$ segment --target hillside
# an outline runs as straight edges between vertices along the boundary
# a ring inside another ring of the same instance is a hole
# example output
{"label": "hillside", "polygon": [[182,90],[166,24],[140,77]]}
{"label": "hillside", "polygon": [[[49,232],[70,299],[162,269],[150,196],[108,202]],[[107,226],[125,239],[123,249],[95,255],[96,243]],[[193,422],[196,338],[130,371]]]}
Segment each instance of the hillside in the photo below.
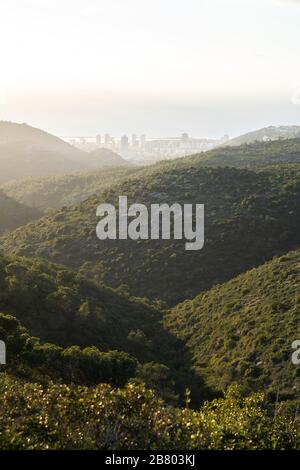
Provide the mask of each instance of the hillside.
{"label": "hillside", "polygon": [[[52,343],[57,347],[68,348],[74,346],[85,348],[95,345],[102,353],[114,350],[123,351],[135,358],[141,363],[139,373],[145,382],[150,381],[154,387],[162,381],[163,392],[172,396],[174,384],[178,393],[182,393],[187,385],[196,393],[198,403],[206,389],[202,384],[201,379],[194,376],[189,367],[189,354],[186,354],[184,345],[167,331],[162,323],[163,317],[160,309],[140,299],[128,298],[104,286],[98,286],[62,266],[51,264],[44,261],[2,256],[0,254],[0,312],[7,315],[13,315],[28,331],[30,335],[40,338],[42,342]],[[120,362],[121,358],[114,356],[112,360]],[[58,376],[65,380],[62,369]],[[80,361],[80,352],[74,351]],[[55,353],[56,350],[52,348],[49,354]],[[127,360],[125,354],[124,361],[125,366]],[[124,371],[126,377],[127,365]],[[131,365],[128,370],[132,372]],[[113,380],[117,383],[116,376]],[[57,361],[61,364],[59,357]]]}
{"label": "hillside", "polygon": [[0,121],[0,146],[7,146],[18,143],[24,144],[26,146],[35,146],[46,147],[51,151],[60,153],[75,159],[82,156],[82,151],[74,147],[61,139],[42,130],[28,125],[25,123],[20,124],[7,121]]}
{"label": "hillside", "polygon": [[18,124],[10,122],[0,121],[0,182],[27,177],[35,177],[62,174],[102,167],[103,156],[93,155],[82,151],[74,147],[61,139],[39,129],[34,128],[25,124]]}
{"label": "hillside", "polygon": [[[96,152],[104,168],[96,170],[63,175],[34,178],[28,178],[11,181],[1,185],[6,194],[26,205],[39,209],[44,212],[78,203],[86,199],[93,194],[97,194],[114,184],[127,178],[131,175],[136,175],[150,177],[161,171],[169,170],[173,168],[186,168],[188,164],[206,167],[224,167],[224,166],[253,169],[274,167],[274,165],[287,165],[300,163],[300,138],[287,140],[262,143],[258,142],[237,147],[223,147],[200,154],[179,159],[174,162],[170,161],[157,164],[146,168],[136,167],[123,163],[119,156],[109,155],[110,167],[105,167],[107,159],[101,159],[102,148]],[[112,168],[112,160],[118,166]],[[105,150],[104,155],[110,151]],[[282,169],[278,169],[282,174]],[[276,172],[277,168],[272,170]]]}
{"label": "hillside", "polygon": [[38,210],[31,207],[26,206],[9,197],[0,189],[0,234],[13,230],[21,226],[42,216],[42,213]]}
{"label": "hillside", "polygon": [[233,146],[237,145],[246,144],[252,143],[256,141],[264,142],[271,140],[287,139],[300,138],[300,126],[295,125],[293,126],[271,126],[247,133],[237,137],[230,140],[227,145]]}
{"label": "hillside", "polygon": [[[143,173],[111,187],[98,196],[93,196],[80,204],[63,209],[26,226],[1,239],[1,248],[4,252],[32,257],[38,256],[72,267],[98,282],[114,287],[125,285],[132,295],[163,299],[171,305],[190,298],[218,283],[226,281],[240,273],[299,245],[300,178],[300,167],[296,165],[280,171],[258,172],[226,168],[202,168],[195,159],[195,164],[184,163],[153,167]],[[101,241],[97,239],[95,231],[97,223],[96,209],[100,202],[113,202],[117,207],[119,195],[128,195],[128,203],[139,202],[149,205],[155,203],[205,203],[205,244],[203,250],[190,252],[184,250],[184,240],[111,240]]]}
{"label": "hillside", "polygon": [[300,163],[300,138],[294,139],[280,140],[269,142],[250,142],[252,143],[231,147],[229,146],[217,148],[199,155],[187,157],[190,160],[199,159],[204,166],[226,166],[240,168],[254,168],[265,167],[276,164],[293,164]]}
{"label": "hillside", "polygon": [[300,320],[299,316],[300,300],[299,293],[300,271],[300,249],[270,261],[235,278],[224,284],[219,285],[189,301],[184,302],[167,313],[166,322],[168,328],[187,345],[193,357],[195,370],[207,380],[208,384],[221,390],[235,382],[243,384],[246,389],[254,389],[265,390],[274,398],[279,391],[282,397],[299,397],[299,368],[292,364],[291,357],[293,350],[291,345],[300,335]]}
{"label": "hillside", "polygon": [[[96,286],[63,267],[36,260],[31,260],[23,258],[10,258],[0,256],[0,303],[2,312],[13,314],[29,330],[30,334],[37,336],[44,341],[49,341],[64,346],[69,346],[75,344],[82,346],[94,345],[99,346],[102,350],[130,348],[130,342],[127,337],[132,328],[145,330],[145,334],[153,334],[152,322],[159,323],[160,315],[159,311],[142,302],[129,300],[110,289]],[[146,351],[139,351],[143,355]]]}
{"label": "hillside", "polygon": [[128,162],[123,158],[115,152],[109,149],[103,148],[99,148],[89,152],[89,156],[94,158],[99,164],[102,168],[109,167],[130,166],[130,163]]}
{"label": "hillside", "polygon": [[62,175],[34,178],[29,178],[8,182],[2,185],[4,192],[22,203],[45,212],[51,210],[78,203],[86,199],[92,195],[100,192],[107,187],[116,182],[142,170],[141,168],[136,168],[132,166],[125,166],[113,168],[109,167],[98,170]]}
{"label": "hillside", "polygon": [[94,347],[90,347],[82,349],[77,346],[72,346],[65,349],[50,343],[42,343],[37,337],[32,337],[16,318],[10,315],[0,313],[0,340],[5,341],[7,364],[0,366],[0,377],[4,373],[8,373],[13,376],[27,381],[40,382],[44,384],[53,381],[60,383],[75,383],[85,385],[94,385],[100,383],[110,383],[114,385],[123,385],[131,378],[137,376],[137,361],[126,353],[114,351],[102,352]]}

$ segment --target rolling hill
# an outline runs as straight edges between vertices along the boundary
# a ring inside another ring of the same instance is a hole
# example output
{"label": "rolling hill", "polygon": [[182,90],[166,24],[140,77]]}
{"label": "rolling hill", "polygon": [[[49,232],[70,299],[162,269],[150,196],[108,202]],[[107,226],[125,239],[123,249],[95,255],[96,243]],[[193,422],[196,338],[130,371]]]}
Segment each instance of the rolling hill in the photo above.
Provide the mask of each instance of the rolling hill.
{"label": "rolling hill", "polygon": [[[28,182],[5,184],[20,199],[26,194],[33,206],[37,201],[43,209],[77,202],[7,234],[0,243],[0,283],[0,338],[7,343],[9,362],[7,366],[0,366],[1,404],[0,448],[10,448],[135,448],[140,445],[156,448],[225,448],[297,448],[298,442],[299,368],[291,363],[292,343],[300,334],[299,303],[300,251],[288,251],[299,246],[300,166],[293,156],[295,141],[284,153],[273,143],[263,145],[257,155],[258,144],[245,147],[248,153],[246,157],[243,149],[223,155],[224,168],[217,160],[209,167],[203,155],[160,164],[141,170],[123,169],[46,178],[31,179],[31,189]],[[101,201],[117,204],[119,195],[128,195],[129,202],[156,203],[204,203],[206,216],[204,249],[198,252],[186,252],[182,241],[118,241],[100,242],[95,236],[97,206]],[[192,407],[207,398],[221,395],[229,384],[224,397],[205,404],[199,411],[171,406],[188,386],[191,390]],[[167,311],[163,302],[152,302],[135,296],[164,299],[170,306],[185,300]],[[88,432],[78,438],[83,421],[88,423]],[[114,442],[110,439],[112,426],[120,431]],[[257,170],[241,169],[249,160]],[[57,261],[60,265],[34,258],[38,256]],[[251,392],[262,390],[267,393],[244,397]],[[166,397],[168,404],[162,402],[156,395]],[[4,194],[2,199],[18,204]],[[15,213],[13,204],[6,214]],[[31,257],[11,256],[15,253]],[[119,289],[107,288],[104,283]],[[148,390],[141,381],[155,391]]]}
{"label": "rolling hill", "polygon": [[98,383],[110,383],[114,385],[123,385],[137,374],[137,361],[126,353],[114,351],[102,352],[95,347],[91,347],[82,349],[77,346],[73,346],[64,349],[54,344],[41,342],[38,338],[31,336],[16,318],[10,315],[0,313],[0,335],[6,346],[6,365],[0,365],[0,375],[9,374],[20,379],[35,382],[48,383],[52,381],[60,383],[75,383],[85,385],[94,385]]}
{"label": "rolling hill", "polygon": [[[13,232],[1,239],[1,249],[6,253],[32,257],[38,256],[73,268],[98,282],[114,287],[127,286],[122,288],[137,296],[162,299],[172,305],[194,296],[218,283],[227,281],[234,276],[298,246],[299,242],[300,178],[300,165],[294,165],[270,171],[257,172],[231,168],[203,168],[196,158],[192,165],[190,161],[156,166],[128,179],[105,190],[98,196],[93,196],[79,204],[65,208]],[[128,203],[139,202],[147,205],[155,203],[205,203],[205,244],[202,250],[193,252],[185,251],[183,240],[111,240],[101,241],[97,239],[95,230],[97,224],[96,209],[100,202],[110,202],[118,206],[118,195],[128,195]]]}
{"label": "rolling hill", "polygon": [[274,140],[300,138],[300,126],[296,125],[292,126],[271,126],[247,133],[232,139],[228,141],[227,145],[233,146],[237,145],[246,144],[252,143],[256,141],[265,142],[270,140]]}
{"label": "rolling hill", "polygon": [[[189,367],[189,357],[182,342],[169,333],[163,325],[163,316],[159,305],[153,305],[141,299],[130,298],[104,286],[98,286],[62,266],[56,265],[40,260],[30,260],[25,258],[9,257],[0,255],[0,312],[14,317],[26,328],[31,336],[40,338],[41,343],[51,343],[56,346],[48,346],[49,361],[52,359],[60,368],[56,375],[64,380],[70,381],[68,367],[63,367],[63,361],[68,359],[60,356],[64,353],[54,348],[67,348],[74,363],[74,368],[79,367],[75,382],[91,381],[91,375],[85,375],[80,369],[88,359],[77,347],[86,348],[95,346],[104,354],[115,350],[126,353],[123,357],[115,354],[105,357],[113,362],[115,372],[110,381],[118,384],[117,371],[121,374],[121,363],[124,359],[124,378],[136,371],[136,367],[132,368],[132,361],[128,358],[128,354],[140,363],[139,374],[146,383],[150,381],[154,387],[162,381],[163,385],[163,392],[174,396],[175,392],[183,394],[186,386],[190,386],[198,402],[210,392],[199,377],[194,376]],[[96,351],[95,368],[104,359]],[[42,371],[45,375],[45,360],[41,357]],[[89,350],[85,354],[93,361],[93,352]],[[107,363],[106,377],[112,366]],[[5,339],[6,333],[0,330],[1,338]],[[105,372],[105,363],[100,371]],[[41,351],[42,356],[47,353],[47,351]],[[12,353],[10,360],[16,355]]]}
{"label": "rolling hill", "polygon": [[[28,177],[35,177],[69,173],[102,167],[102,162],[104,159],[106,167],[109,156],[100,155],[87,153],[76,148],[59,138],[39,129],[34,128],[25,124],[18,124],[10,122],[0,121],[0,182],[2,183],[10,180]],[[112,158],[115,160],[117,158],[115,154]]]}
{"label": "rolling hill", "polygon": [[86,199],[92,195],[100,192],[107,187],[118,181],[125,179],[131,174],[142,171],[141,168],[130,166],[114,167],[109,167],[99,170],[95,170],[87,172],[80,172],[66,175],[62,175],[34,178],[29,178],[7,182],[1,186],[5,193],[22,203],[40,210],[44,212],[78,203]]}
{"label": "rolling hill", "polygon": [[92,157],[101,167],[102,168],[111,167],[130,166],[132,165],[119,155],[113,151],[109,149],[103,148],[98,148],[88,153],[89,157]]}
{"label": "rolling hill", "polygon": [[[44,212],[78,203],[86,199],[93,194],[97,194],[117,182],[127,179],[130,175],[144,177],[149,177],[167,169],[178,168],[186,168],[188,164],[206,167],[230,167],[255,169],[275,167],[274,165],[287,165],[300,163],[300,139],[290,139],[290,140],[261,143],[257,142],[252,144],[235,147],[225,147],[179,159],[174,162],[170,161],[161,163],[145,168],[122,164],[119,156],[110,155],[107,161],[106,153],[111,151],[105,151],[104,156],[105,164],[101,169],[64,175],[21,179],[7,182],[1,185],[6,194],[26,205],[39,209]],[[97,153],[100,161],[104,164],[103,159],[101,161],[102,148]],[[112,161],[119,166],[112,167]],[[110,167],[105,166],[108,161],[110,161]],[[281,167],[278,171],[282,172]]]}
{"label": "rolling hill", "polygon": [[[231,384],[222,397],[206,403],[198,410],[188,408],[188,401],[183,408],[171,406],[158,398],[157,393],[134,380],[123,388],[113,388],[108,384],[123,386],[136,372],[136,361],[127,354],[114,351],[102,352],[93,347],[82,349],[74,346],[64,349],[53,344],[46,344],[29,335],[16,318],[6,314],[0,314],[0,334],[8,346],[10,361],[9,366],[0,366],[0,420],[2,424],[0,448],[7,449],[120,449],[152,448],[157,449],[295,449],[299,447],[299,419],[298,414],[299,392],[299,369],[292,365],[290,359],[290,345],[299,331],[299,286],[300,254],[299,250],[271,261],[201,295],[176,307],[165,316],[164,326],[187,343],[189,350],[193,354],[196,374],[203,373],[208,381],[219,389]],[[6,294],[18,303],[16,278],[26,285],[26,278],[17,273],[29,269],[32,300],[37,300],[37,294],[46,298],[40,305],[44,308],[47,294],[51,296],[52,275],[61,273],[61,268],[48,264],[13,258],[1,258],[0,283],[6,277]],[[263,388],[265,393],[249,394],[250,390]],[[74,285],[71,272],[63,279]],[[82,422],[86,423],[87,432],[80,433]],[[33,301],[30,305],[34,312],[38,304]],[[173,351],[178,362],[181,351]],[[48,316],[39,312],[44,320]],[[288,399],[295,402],[283,402]]]}
{"label": "rolling hill", "polygon": [[192,354],[196,372],[205,378],[208,384],[221,390],[233,382],[241,383],[247,390],[264,389],[274,400],[278,391],[281,398],[299,398],[300,369],[291,363],[292,342],[300,337],[300,298],[299,294],[300,272],[300,249],[274,259],[259,267],[246,272],[224,284],[219,285],[189,301],[184,302],[167,313],[166,324],[172,333],[185,342]]}
{"label": "rolling hill", "polygon": [[[111,289],[96,286],[62,266],[51,264],[43,261],[1,256],[0,261],[1,284],[0,297],[1,312],[14,315],[29,331],[31,335],[38,336],[42,341],[52,342],[62,346],[70,346],[74,344],[82,346],[97,345],[103,350],[131,348],[128,336],[132,329],[144,331],[145,336],[153,335],[153,323],[159,324],[160,318],[160,311],[138,300],[131,301]],[[138,353],[144,355],[142,350]]]}
{"label": "rolling hill", "polygon": [[240,168],[260,168],[278,164],[293,164],[300,163],[300,138],[294,139],[280,140],[268,142],[253,142],[246,144],[231,147],[229,146],[217,148],[199,155],[190,157],[186,157],[191,161],[196,158],[200,160],[204,166],[226,166]]}

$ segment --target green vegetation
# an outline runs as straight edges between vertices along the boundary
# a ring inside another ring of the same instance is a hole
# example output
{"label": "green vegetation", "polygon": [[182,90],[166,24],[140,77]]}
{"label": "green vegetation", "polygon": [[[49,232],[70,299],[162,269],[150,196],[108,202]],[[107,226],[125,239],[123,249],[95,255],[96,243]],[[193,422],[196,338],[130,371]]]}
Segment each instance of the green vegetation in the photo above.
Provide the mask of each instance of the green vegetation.
{"label": "green vegetation", "polygon": [[[13,155],[1,153],[19,146],[19,163],[29,154],[29,167],[36,164],[36,148],[43,148],[35,176],[45,173],[48,177],[6,182],[0,195],[0,230],[7,232],[0,241],[0,337],[7,345],[7,364],[0,366],[0,449],[300,449],[299,388],[300,368],[291,363],[292,343],[300,334],[299,301],[300,260],[299,241],[300,189],[300,139],[222,148],[198,155],[139,169],[132,167],[109,168],[61,176],[48,176],[58,173],[59,149],[64,148],[64,156],[74,149],[50,135],[28,127],[0,123],[0,135],[5,127],[7,140],[0,149],[0,167],[9,172],[5,166]],[[202,251],[185,252],[184,240],[101,241],[96,238],[96,208],[102,202],[110,202],[117,206],[119,195],[128,195],[128,203],[205,203],[205,244]],[[101,159],[104,168],[106,156],[97,153],[88,157],[90,168]],[[59,209],[35,221],[40,212]],[[69,153],[69,161],[80,163],[81,151],[74,160]]]}
{"label": "green vegetation", "polygon": [[[0,311],[15,316],[28,330],[31,335],[39,337],[44,342],[49,342],[64,348],[79,346],[83,348],[95,346],[105,353],[113,350],[124,351],[137,359],[140,363],[136,376],[160,391],[163,396],[173,399],[178,392],[181,397],[186,386],[192,387],[194,400],[199,402],[210,393],[200,379],[194,376],[189,367],[189,357],[182,343],[171,335],[163,325],[163,314],[158,308],[141,299],[130,299],[108,288],[98,286],[62,266],[58,266],[42,261],[0,256]],[[80,362],[80,351],[71,349]]]}
{"label": "green vegetation", "polygon": [[0,188],[0,234],[13,230],[32,221],[41,217],[42,213],[38,210],[31,207],[28,207],[23,204],[18,202],[10,197],[8,197]]}
{"label": "green vegetation", "polygon": [[224,398],[207,403],[197,412],[186,408],[181,409],[167,406],[142,385],[129,384],[123,389],[114,390],[108,385],[100,385],[95,388],[78,387],[54,384],[46,388],[36,384],[22,383],[5,376],[0,379],[0,448],[9,449],[135,449],[226,449],[292,449],[299,448],[299,419],[282,414],[270,415],[265,406],[262,393],[244,398],[237,388],[229,389]]}
{"label": "green vegetation", "polygon": [[[29,329],[30,333],[44,340],[67,346],[75,344],[83,346],[96,345],[103,350],[114,349],[135,349],[141,358],[147,356],[147,349],[160,354],[155,336],[159,336],[158,325],[161,319],[161,314],[159,310],[140,300],[128,299],[109,288],[99,287],[61,266],[57,266],[43,261],[18,258],[9,258],[0,256],[0,296],[1,310],[17,317],[25,327]],[[141,347],[144,340],[145,347],[134,348],[137,342]],[[140,338],[132,333],[140,331]],[[160,334],[164,334],[162,326]],[[156,346],[152,345],[154,340]]]}
{"label": "green vegetation", "polygon": [[8,362],[7,366],[0,366],[1,372],[5,371],[17,377],[32,381],[46,383],[52,380],[58,382],[91,385],[102,383],[110,383],[117,386],[123,385],[137,373],[137,361],[126,353],[117,351],[101,352],[95,347],[87,347],[82,349],[77,346],[73,346],[64,349],[54,344],[48,343],[41,343],[39,339],[31,336],[14,316],[0,314],[0,338],[6,345]]}
{"label": "green vegetation", "polygon": [[8,182],[2,185],[2,188],[8,196],[12,197],[18,201],[31,207],[37,208],[44,212],[78,203],[86,199],[92,195],[100,192],[107,187],[118,181],[127,177],[131,174],[142,170],[132,166],[123,167],[117,168],[106,168],[89,172],[74,173],[69,175],[63,175],[35,178],[30,178]]}
{"label": "green vegetation", "polygon": [[[139,174],[105,190],[98,196],[93,196],[78,205],[63,209],[2,238],[1,245],[4,252],[25,256],[45,258],[71,267],[101,283],[117,288],[126,285],[131,295],[153,299],[159,298],[173,305],[188,298],[192,298],[199,293],[271,258],[294,248],[299,244],[300,192],[300,165],[290,165],[287,170],[252,171],[230,168],[201,168],[196,158],[193,164],[181,162],[177,164],[154,167],[143,171],[143,177]],[[148,205],[154,203],[205,203],[205,245],[201,251],[186,252],[182,240],[108,240],[104,242],[97,239],[95,229],[97,224],[96,209],[100,202],[110,202],[117,206],[119,194],[128,196],[128,203],[139,202]]]}
{"label": "green vegetation", "polygon": [[193,362],[196,373],[204,377],[208,384],[222,391],[229,385],[236,382],[242,384],[246,390],[263,390],[268,393],[269,400],[299,398],[300,376],[300,369],[291,363],[292,342],[300,337],[300,320],[299,316],[300,302],[299,284],[300,280],[300,249],[272,260],[264,265],[243,274],[222,285],[218,285],[190,301],[183,302],[167,313],[166,318],[166,326],[187,345],[193,357]]}
{"label": "green vegetation", "polygon": [[45,212],[53,209],[57,209],[79,203],[94,194],[98,194],[115,184],[127,179],[132,175],[134,183],[137,177],[155,178],[158,173],[180,168],[188,170],[188,166],[205,167],[222,167],[227,166],[241,168],[262,168],[283,173],[283,168],[288,171],[288,167],[300,162],[300,139],[291,139],[269,142],[255,142],[248,145],[242,145],[238,147],[222,147],[203,153],[171,161],[165,161],[146,168],[130,166],[116,154],[104,149],[100,149],[90,154],[98,157],[101,162],[101,170],[72,173],[72,174],[13,180],[2,184],[2,188],[7,195],[26,205],[36,208]]}
{"label": "green vegetation", "polygon": [[300,162],[300,139],[291,139],[269,142],[258,142],[237,147],[223,147],[208,152],[179,159],[175,161],[167,161],[145,168],[140,168],[128,165],[119,156],[108,150],[102,149],[89,153],[101,161],[101,170],[97,170],[73,173],[72,174],[20,179],[6,182],[1,187],[6,194],[21,203],[45,212],[79,203],[87,199],[94,194],[98,194],[118,183],[125,181],[133,177],[133,184],[136,184],[136,178],[155,178],[158,173],[182,168],[187,170],[189,166],[204,167],[222,167],[227,166],[241,168],[259,168],[283,175],[287,172],[291,173],[292,165]]}
{"label": "green vegetation", "polygon": [[203,153],[196,157],[187,157],[190,159],[199,158],[204,166],[227,166],[241,168],[259,168],[277,164],[287,164],[300,163],[300,138],[295,139],[291,139],[266,142],[254,142],[234,147],[227,146],[215,149],[205,153]]}

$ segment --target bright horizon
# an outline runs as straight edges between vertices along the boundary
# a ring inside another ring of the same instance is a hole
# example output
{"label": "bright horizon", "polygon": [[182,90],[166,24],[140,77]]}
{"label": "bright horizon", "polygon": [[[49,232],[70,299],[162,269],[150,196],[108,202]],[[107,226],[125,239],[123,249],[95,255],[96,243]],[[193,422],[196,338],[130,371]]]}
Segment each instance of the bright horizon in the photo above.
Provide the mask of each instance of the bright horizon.
{"label": "bright horizon", "polygon": [[126,0],[2,0],[0,7],[1,72],[0,85],[0,119],[29,123],[59,135],[88,134],[109,132],[117,135],[134,132],[152,135],[178,135],[182,130],[198,136],[217,137],[225,133],[234,135],[267,125],[292,124],[300,123],[300,108],[297,104],[300,85],[300,65],[298,49],[300,41],[300,0],[172,0]]}

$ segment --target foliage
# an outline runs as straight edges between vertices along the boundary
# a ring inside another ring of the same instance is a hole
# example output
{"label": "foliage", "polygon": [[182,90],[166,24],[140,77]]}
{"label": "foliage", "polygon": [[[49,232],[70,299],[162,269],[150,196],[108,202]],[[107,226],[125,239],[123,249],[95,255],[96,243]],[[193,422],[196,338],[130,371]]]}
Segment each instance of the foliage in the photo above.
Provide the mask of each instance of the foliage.
{"label": "foliage", "polygon": [[[209,289],[212,285],[229,280],[236,275],[260,264],[274,256],[295,248],[299,243],[300,193],[300,165],[294,165],[289,170],[256,172],[231,168],[200,168],[197,162],[189,164],[179,163],[164,168],[149,168],[149,174],[138,175],[111,187],[98,196],[92,196],[78,205],[60,210],[2,238],[2,248],[5,252],[32,257],[38,256],[79,270],[88,277],[115,288],[126,284],[131,295],[153,299],[159,298],[173,305],[188,298],[192,298],[200,292]],[[110,202],[118,206],[118,195],[127,195],[129,204],[139,202],[148,205],[155,203],[205,203],[205,244],[202,250],[190,252],[185,251],[184,240],[108,240],[104,242],[97,239],[95,229],[97,224],[96,209],[100,202]]]}
{"label": "foliage", "polygon": [[66,175],[62,175],[34,178],[27,178],[15,181],[6,182],[2,187],[6,194],[22,203],[45,212],[78,203],[86,199],[92,195],[98,193],[115,182],[127,177],[131,174],[142,170],[132,166],[127,166],[108,168],[86,172],[79,172]]}
{"label": "foliage", "polygon": [[0,338],[6,343],[7,366],[0,366],[2,371],[8,371],[15,376],[47,383],[51,379],[59,382],[92,385],[100,383],[110,383],[117,386],[124,385],[128,380],[136,376],[137,361],[126,353],[117,351],[101,352],[95,347],[87,347],[83,349],[77,346],[72,346],[65,349],[50,343],[41,343],[39,339],[31,336],[14,316],[0,314]]}
{"label": "foliage", "polygon": [[185,301],[169,311],[165,318],[166,326],[187,345],[193,357],[193,362],[196,372],[205,378],[208,384],[223,391],[228,385],[237,382],[249,390],[263,390],[267,392],[269,400],[299,398],[299,367],[292,364],[292,342],[300,336],[300,320],[299,316],[300,300],[299,286],[300,272],[300,250],[296,250],[249,271],[224,284],[216,286],[206,293],[201,294],[191,301]]}
{"label": "foliage", "polygon": [[38,210],[27,206],[19,202],[8,196],[0,189],[0,234],[11,231],[36,219],[42,216],[42,213]]}
{"label": "foliage", "polygon": [[[72,347],[73,360],[83,364],[88,350],[84,349],[84,357],[74,349],[74,345],[84,348],[95,346],[106,353],[112,350],[123,351],[136,358],[141,363],[155,362],[158,366],[163,364],[172,371],[172,377],[178,393],[182,394],[186,386],[192,387],[197,401],[208,395],[201,380],[190,371],[189,356],[182,342],[174,337],[163,325],[163,315],[159,309],[140,299],[130,299],[104,286],[100,287],[64,267],[37,260],[0,256],[0,308],[4,313],[14,315],[29,331],[31,335],[39,337],[44,342],[49,342],[65,348]],[[72,378],[67,369],[64,374],[61,368],[61,378],[68,381]],[[94,360],[91,353],[88,361]],[[161,389],[161,385],[157,384],[157,389]],[[170,381],[167,386],[170,391]]]}
{"label": "foliage", "polygon": [[284,449],[299,448],[299,419],[293,420],[288,417],[278,416],[274,422],[263,405],[263,398],[261,394],[243,397],[238,389],[229,389],[225,397],[206,404],[198,411],[167,406],[150,391],[142,385],[129,384],[123,389],[115,390],[108,385],[101,385],[94,388],[78,387],[62,385],[51,385],[46,388],[36,384],[24,384],[3,376],[0,380],[0,448],[5,449],[168,449]]}
{"label": "foliage", "polygon": [[[60,209],[1,238],[0,273],[0,328],[0,339],[6,341],[8,362],[0,371],[0,449],[300,449],[300,425],[297,406],[300,369],[291,363],[291,344],[299,332],[299,230],[300,190],[299,139],[266,143],[256,143],[235,148],[225,148],[141,169],[126,168],[35,179],[5,184],[5,190],[20,202],[46,210],[56,208]],[[205,247],[199,252],[186,252],[182,241],[100,241],[95,237],[96,207],[103,201],[117,205],[119,195],[128,195],[129,203],[205,203]],[[1,227],[8,230],[28,221],[25,208],[1,193],[0,202]],[[49,144],[70,153],[72,148],[38,130],[30,129]],[[46,158],[45,174],[59,172],[59,157],[50,158],[42,152],[40,164]],[[24,145],[19,142],[17,155],[24,155]],[[29,128],[20,126],[19,131],[28,137]],[[185,301],[166,312],[166,304],[174,305],[179,301]],[[7,163],[0,150],[0,166]],[[177,407],[185,395],[185,407]],[[35,161],[36,155],[30,155],[30,165]],[[26,255],[27,259],[11,254]],[[214,399],[203,404],[205,398]]]}
{"label": "foliage", "polygon": [[295,139],[277,140],[269,142],[253,142],[242,145],[236,147],[228,146],[215,149],[198,156],[201,160],[203,165],[208,166],[230,166],[238,168],[254,168],[265,167],[276,164],[293,164],[300,163],[300,138]]}
{"label": "foliage", "polygon": [[[140,177],[154,175],[161,171],[174,168],[185,167],[192,165],[211,167],[225,166],[241,168],[257,168],[268,167],[281,164],[291,164],[300,162],[300,139],[288,139],[269,142],[255,142],[235,147],[228,146],[215,149],[207,152],[178,159],[174,161],[167,161],[159,163],[148,168],[124,166],[120,160],[117,167],[116,155],[105,155],[107,163],[111,161],[110,167],[106,168],[102,160],[102,166],[101,170],[88,171],[62,175],[38,177],[28,177],[24,179],[13,180],[1,185],[7,195],[28,206],[37,208],[43,212],[76,204],[122,180],[126,180],[130,175]],[[103,148],[99,150],[109,152]],[[276,170],[281,171],[279,166]]]}

